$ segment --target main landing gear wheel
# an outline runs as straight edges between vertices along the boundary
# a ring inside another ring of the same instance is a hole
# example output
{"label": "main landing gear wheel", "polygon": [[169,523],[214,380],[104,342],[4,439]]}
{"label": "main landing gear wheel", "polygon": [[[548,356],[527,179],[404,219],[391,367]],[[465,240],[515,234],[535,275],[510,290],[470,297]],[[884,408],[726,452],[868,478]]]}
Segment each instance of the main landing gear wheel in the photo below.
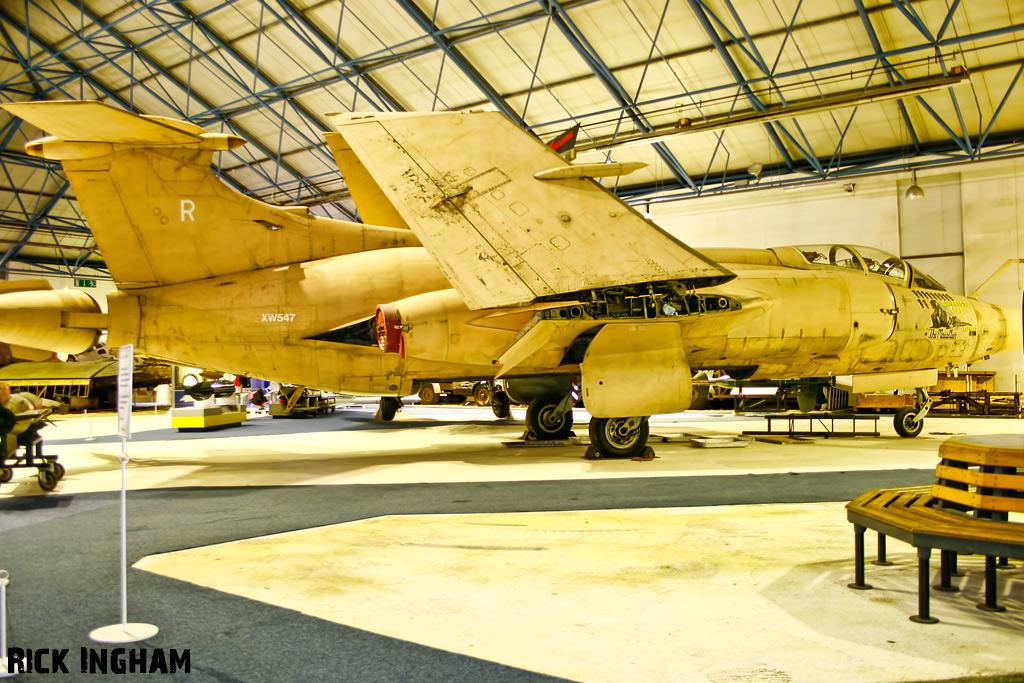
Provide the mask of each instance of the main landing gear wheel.
{"label": "main landing gear wheel", "polygon": [[526,420],[529,431],[539,440],[558,440],[567,438],[571,432],[573,424],[573,417],[570,405],[567,410],[559,410],[564,398],[555,395],[539,396],[532,400],[527,409]]}
{"label": "main landing gear wheel", "polygon": [[8,482],[12,479],[13,475],[13,469],[6,467],[0,467],[0,483],[4,483]]}
{"label": "main landing gear wheel", "polygon": [[419,391],[418,394],[421,404],[428,405],[436,404],[439,402],[439,398],[438,394],[431,385],[427,384],[422,387]]}
{"label": "main landing gear wheel", "polygon": [[491,401],[492,410],[495,416],[500,419],[504,419],[511,416],[511,408],[509,396],[505,391],[498,390],[494,392]]}
{"label": "main landing gear wheel", "polygon": [[922,432],[924,424],[924,419],[914,419],[919,410],[917,407],[904,407],[895,413],[894,424],[895,430],[901,437],[910,438],[916,437]]}
{"label": "main landing gear wheel", "polygon": [[396,397],[382,397],[379,404],[378,413],[379,418],[384,422],[388,422],[392,421],[402,404],[400,399]]}
{"label": "main landing gear wheel", "polygon": [[491,394],[489,389],[486,383],[481,382],[474,387],[473,394],[473,398],[478,406],[486,406],[490,404]]}
{"label": "main landing gear wheel", "polygon": [[631,458],[640,455],[646,446],[649,434],[648,417],[595,418],[589,422],[589,432],[591,443],[603,457],[624,458]]}

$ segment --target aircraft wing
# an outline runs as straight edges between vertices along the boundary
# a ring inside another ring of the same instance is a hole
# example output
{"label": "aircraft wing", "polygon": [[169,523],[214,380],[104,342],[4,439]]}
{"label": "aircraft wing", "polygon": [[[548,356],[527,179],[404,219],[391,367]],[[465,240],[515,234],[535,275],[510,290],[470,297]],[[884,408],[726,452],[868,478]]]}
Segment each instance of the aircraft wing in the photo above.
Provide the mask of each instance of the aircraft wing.
{"label": "aircraft wing", "polygon": [[471,309],[521,305],[540,299],[605,287],[653,281],[684,280],[692,287],[712,286],[734,278],[732,273],[657,227],[591,179],[578,177],[543,179],[535,175],[570,166],[563,158],[499,113],[490,112],[467,113],[388,113],[372,115],[329,114],[340,133],[344,148],[356,154],[370,176],[434,258]]}
{"label": "aircraft wing", "polygon": [[55,106],[53,101],[32,101],[28,102],[6,103],[0,106],[11,113],[27,120],[47,133],[66,141],[88,141],[133,144],[159,144],[176,145],[196,142],[205,131],[194,124],[155,117],[137,115],[97,101],[74,101],[60,102],[60,106]]}

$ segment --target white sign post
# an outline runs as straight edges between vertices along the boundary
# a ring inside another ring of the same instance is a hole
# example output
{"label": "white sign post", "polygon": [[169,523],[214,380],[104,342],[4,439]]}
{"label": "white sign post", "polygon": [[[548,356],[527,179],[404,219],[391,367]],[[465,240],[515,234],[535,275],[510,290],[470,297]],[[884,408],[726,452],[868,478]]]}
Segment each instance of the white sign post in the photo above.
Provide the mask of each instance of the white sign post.
{"label": "white sign post", "polygon": [[118,434],[121,438],[121,452],[119,457],[122,483],[120,505],[121,518],[120,539],[121,561],[120,573],[121,593],[121,623],[94,629],[89,635],[91,640],[102,643],[125,643],[136,642],[150,638],[158,633],[158,627],[147,623],[129,623],[127,616],[127,567],[126,500],[126,467],[129,460],[126,450],[126,442],[131,436],[132,385],[134,360],[134,348],[132,344],[119,347],[118,360],[118,388],[117,395],[118,417]]}
{"label": "white sign post", "polygon": [[5,570],[0,570],[0,678],[6,678],[16,676],[19,671],[8,671],[11,664],[7,657],[7,641],[6,636],[7,632],[6,601],[6,587],[9,582],[9,573]]}
{"label": "white sign post", "polygon": [[131,424],[134,354],[134,345],[126,345],[119,348],[118,357],[117,403],[118,435],[122,440],[122,453],[125,453],[125,441],[131,438]]}

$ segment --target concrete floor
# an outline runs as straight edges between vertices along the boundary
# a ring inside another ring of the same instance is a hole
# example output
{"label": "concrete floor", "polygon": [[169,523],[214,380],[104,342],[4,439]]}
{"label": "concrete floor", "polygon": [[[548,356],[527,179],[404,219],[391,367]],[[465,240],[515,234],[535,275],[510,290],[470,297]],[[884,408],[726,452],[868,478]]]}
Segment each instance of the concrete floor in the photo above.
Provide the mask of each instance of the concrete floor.
{"label": "concrete floor", "polygon": [[[824,503],[459,515],[387,516],[144,557],[135,568],[415,643],[578,681],[919,681],[1004,676],[1024,671],[1024,569],[1001,570],[1001,601],[1010,611],[996,615],[981,612],[983,561],[962,557],[961,594],[932,596],[937,625],[915,625],[906,618],[916,611],[916,557],[909,547],[894,541],[888,546],[892,567],[867,567],[873,591],[852,591],[852,531],[840,501]],[[728,435],[763,427],[764,419],[714,412],[655,417],[651,432],[677,440],[652,444],[659,458],[652,461],[584,460],[582,446],[508,447],[524,431],[521,409],[508,421],[495,420],[488,409],[459,406],[407,407],[392,425],[373,424],[371,406],[304,421],[255,418],[239,428],[206,434],[179,434],[170,430],[167,415],[134,414],[128,477],[129,489],[205,486],[396,484],[418,482],[502,482],[880,470],[933,469],[940,442],[956,434],[1023,433],[1021,420],[929,418],[919,439],[900,439],[885,416],[879,422],[880,436],[784,445],[755,442],[744,448],[700,449],[679,440],[686,435]],[[44,431],[48,453],[58,453],[68,472],[56,493],[116,490],[120,485],[114,416],[66,417]],[[34,476],[22,469],[0,491],[0,497],[39,495]],[[577,433],[586,434],[586,414],[579,412]]]}
{"label": "concrete floor", "polygon": [[[744,448],[691,448],[684,436],[738,435],[744,430],[764,430],[765,419],[721,411],[657,416],[651,420],[651,434],[675,440],[662,444],[651,441],[658,458],[648,462],[582,459],[583,447],[531,447],[518,441],[524,431],[525,408],[513,408],[513,420],[495,420],[489,408],[462,406],[406,406],[391,424],[375,424],[373,404],[357,405],[324,417],[288,420],[253,415],[243,426],[207,433],[179,433],[171,428],[166,413],[137,412],[133,415],[128,487],[143,489],[184,486],[337,485],[437,482],[527,481],[648,476],[672,477],[723,474],[752,474],[920,468],[933,469],[939,443],[961,433],[1024,432],[1024,423],[1018,420],[966,418],[928,418],[920,438],[902,439],[893,430],[891,416],[880,416],[878,437],[817,439],[814,443],[780,445],[756,442]],[[42,432],[49,452],[56,452],[69,472],[57,490],[62,493],[119,490],[120,476],[117,460],[121,447],[115,414],[64,416]],[[0,487],[0,495],[36,495],[40,492],[30,470],[19,470],[11,483]],[[587,435],[587,412],[576,409],[576,434]]]}

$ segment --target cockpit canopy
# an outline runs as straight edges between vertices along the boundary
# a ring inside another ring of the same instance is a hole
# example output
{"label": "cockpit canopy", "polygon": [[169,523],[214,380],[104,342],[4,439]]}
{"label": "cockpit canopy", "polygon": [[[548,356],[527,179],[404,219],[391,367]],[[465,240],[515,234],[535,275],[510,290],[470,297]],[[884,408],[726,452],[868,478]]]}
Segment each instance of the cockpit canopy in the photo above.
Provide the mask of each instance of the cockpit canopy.
{"label": "cockpit canopy", "polygon": [[863,246],[841,245],[803,245],[795,247],[809,264],[831,266],[856,270],[883,277],[895,283],[916,288],[944,291],[947,289],[929,276],[895,256],[876,248]]}

